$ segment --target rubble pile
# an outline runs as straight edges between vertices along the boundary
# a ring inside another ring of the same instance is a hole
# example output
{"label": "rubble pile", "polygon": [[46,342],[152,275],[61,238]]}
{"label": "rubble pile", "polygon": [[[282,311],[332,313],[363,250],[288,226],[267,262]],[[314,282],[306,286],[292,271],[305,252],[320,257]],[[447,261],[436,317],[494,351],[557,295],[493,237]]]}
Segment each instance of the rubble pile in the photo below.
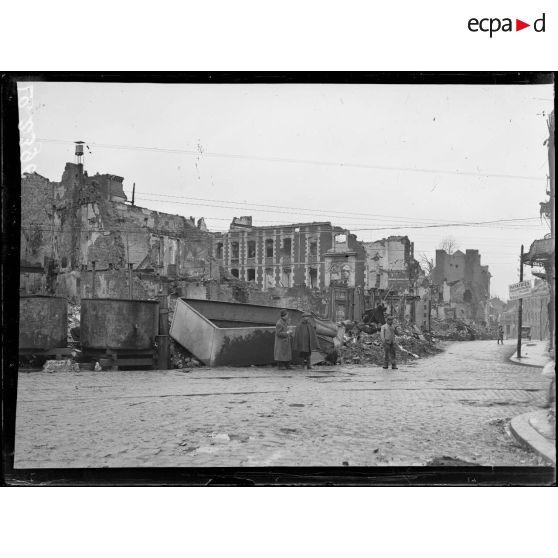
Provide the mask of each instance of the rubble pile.
{"label": "rubble pile", "polygon": [[457,319],[447,319],[443,320],[432,318],[431,323],[431,333],[433,337],[442,340],[453,340],[457,341],[481,339],[497,339],[497,334],[496,328],[488,328],[479,324],[468,324],[461,320]]}
{"label": "rubble pile", "polygon": [[43,371],[48,372],[79,372],[80,370],[79,364],[72,359],[65,359],[63,360],[46,360],[43,366]]}
{"label": "rubble pile", "polygon": [[193,368],[203,366],[203,364],[199,361],[187,350],[170,338],[169,348],[170,356],[170,366],[174,369],[182,369]]}
{"label": "rubble pile", "polygon": [[79,340],[80,322],[81,306],[69,303],[68,302],[67,312],[67,339],[69,346],[73,346]]}
{"label": "rubble pile", "polygon": [[[384,359],[384,348],[380,338],[380,333],[377,327],[361,324],[343,323],[346,329],[343,346],[339,350],[339,355],[343,363],[350,364],[372,364],[383,365]],[[396,339],[396,357],[399,362],[405,362],[438,353],[441,349],[436,346],[435,341],[431,336],[406,321],[395,320],[394,324],[399,333]]]}

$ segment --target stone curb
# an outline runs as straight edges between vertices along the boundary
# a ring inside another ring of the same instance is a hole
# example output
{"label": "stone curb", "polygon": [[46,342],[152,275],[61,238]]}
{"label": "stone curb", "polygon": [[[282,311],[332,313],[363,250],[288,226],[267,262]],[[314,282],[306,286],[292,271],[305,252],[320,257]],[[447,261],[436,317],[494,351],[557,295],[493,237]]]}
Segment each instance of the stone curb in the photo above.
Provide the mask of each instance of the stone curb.
{"label": "stone curb", "polygon": [[[544,365],[540,364],[534,364],[526,362],[515,357],[515,352],[509,359],[512,363],[517,365],[533,367],[538,368],[544,368]],[[522,357],[525,358],[530,358],[528,357]]]}
{"label": "stone curb", "polygon": [[544,410],[538,410],[529,412],[518,416],[512,419],[510,425],[511,432],[520,443],[528,447],[545,459],[556,465],[556,449],[554,444],[534,429],[528,420],[539,415],[543,415],[548,411]]}

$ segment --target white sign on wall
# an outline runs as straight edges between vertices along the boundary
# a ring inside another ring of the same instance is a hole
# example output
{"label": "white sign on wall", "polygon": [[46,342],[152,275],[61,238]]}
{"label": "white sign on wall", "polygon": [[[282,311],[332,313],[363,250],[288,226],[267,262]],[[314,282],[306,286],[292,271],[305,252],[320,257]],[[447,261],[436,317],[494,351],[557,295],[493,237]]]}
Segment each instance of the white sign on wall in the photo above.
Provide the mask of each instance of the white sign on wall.
{"label": "white sign on wall", "polygon": [[528,296],[531,292],[531,281],[523,281],[513,284],[509,285],[509,296],[510,300],[515,300],[523,298]]}

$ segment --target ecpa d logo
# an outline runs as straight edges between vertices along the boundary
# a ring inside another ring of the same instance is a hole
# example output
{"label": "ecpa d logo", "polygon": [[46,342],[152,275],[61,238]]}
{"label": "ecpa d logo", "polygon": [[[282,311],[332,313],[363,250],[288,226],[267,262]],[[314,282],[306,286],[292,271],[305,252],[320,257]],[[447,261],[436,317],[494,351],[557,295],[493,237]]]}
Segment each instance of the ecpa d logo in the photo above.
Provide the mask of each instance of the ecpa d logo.
{"label": "ecpa d logo", "polygon": [[[499,32],[507,32],[520,31],[532,25],[516,18],[515,21],[515,30],[512,22],[513,18],[480,18],[482,19],[472,18],[468,20],[468,29],[472,32],[488,32],[491,39],[493,34]],[[545,32],[545,12],[542,16],[534,21],[532,27],[535,32]]]}

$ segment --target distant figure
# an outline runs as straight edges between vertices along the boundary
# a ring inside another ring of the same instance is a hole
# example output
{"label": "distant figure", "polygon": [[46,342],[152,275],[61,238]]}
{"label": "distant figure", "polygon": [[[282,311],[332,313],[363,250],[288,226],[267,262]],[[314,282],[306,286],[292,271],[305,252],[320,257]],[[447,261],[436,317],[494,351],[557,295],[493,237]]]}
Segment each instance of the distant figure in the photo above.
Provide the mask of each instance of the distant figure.
{"label": "distant figure", "polygon": [[282,309],[280,318],[276,325],[274,353],[274,358],[278,364],[278,369],[282,370],[287,369],[291,369],[290,363],[292,359],[291,336],[288,329],[288,312]]}
{"label": "distant figure", "polygon": [[503,327],[500,323],[498,326],[497,335],[497,344],[503,344],[503,340],[504,332]]}
{"label": "distant figure", "polygon": [[380,302],[378,302],[376,308],[373,310],[371,318],[372,321],[378,324],[383,325],[386,323],[385,316],[385,311],[386,309],[384,305]]}
{"label": "distant figure", "polygon": [[294,339],[294,350],[298,352],[302,358],[307,369],[311,369],[311,355],[312,351],[318,348],[318,341],[315,328],[311,318],[311,314],[304,313],[300,322],[296,327]]}
{"label": "distant figure", "polygon": [[398,333],[396,328],[393,325],[393,319],[391,316],[387,318],[387,323],[381,326],[380,337],[384,346],[384,369],[388,369],[390,361],[392,365],[392,369],[397,369],[396,363],[395,342],[395,337]]}

